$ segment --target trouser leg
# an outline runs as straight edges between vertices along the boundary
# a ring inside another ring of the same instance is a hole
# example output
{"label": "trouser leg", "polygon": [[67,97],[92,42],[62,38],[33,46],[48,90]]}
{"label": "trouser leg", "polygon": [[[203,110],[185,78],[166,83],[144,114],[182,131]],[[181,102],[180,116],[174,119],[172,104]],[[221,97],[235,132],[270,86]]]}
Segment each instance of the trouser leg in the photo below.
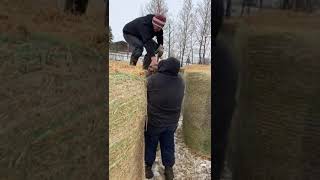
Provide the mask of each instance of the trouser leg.
{"label": "trouser leg", "polygon": [[160,145],[162,162],[165,167],[172,167],[175,163],[175,156],[174,154],[175,150],[174,139],[174,135],[176,128],[177,127],[169,127],[171,128],[166,128],[166,129],[160,136]]}

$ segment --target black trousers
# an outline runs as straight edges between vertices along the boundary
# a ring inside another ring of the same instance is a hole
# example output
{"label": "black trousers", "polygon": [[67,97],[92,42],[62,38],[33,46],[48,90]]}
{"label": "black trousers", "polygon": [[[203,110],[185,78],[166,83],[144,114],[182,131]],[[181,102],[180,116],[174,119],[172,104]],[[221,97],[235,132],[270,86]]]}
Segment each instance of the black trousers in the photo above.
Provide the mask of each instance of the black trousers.
{"label": "black trousers", "polygon": [[155,160],[156,156],[156,152],[158,144],[160,141],[161,156],[162,162],[164,166],[168,166],[171,167],[173,166],[175,162],[175,158],[174,154],[175,150],[174,139],[174,134],[176,130],[177,127],[163,127],[163,128],[148,126],[147,131],[146,130],[144,134],[145,136],[145,165],[150,166],[152,166]]}
{"label": "black trousers", "polygon": [[[143,46],[144,48],[145,44],[143,44],[142,40],[135,36],[128,34],[125,33],[123,34],[124,38],[129,45],[129,46],[132,51],[131,59],[133,59],[138,60],[140,56],[141,56],[143,52]],[[151,55],[147,53],[144,58],[143,64],[143,68],[146,69],[148,68],[151,62]],[[150,40],[152,41],[152,48],[153,48],[155,52],[156,50],[159,46],[154,40]]]}

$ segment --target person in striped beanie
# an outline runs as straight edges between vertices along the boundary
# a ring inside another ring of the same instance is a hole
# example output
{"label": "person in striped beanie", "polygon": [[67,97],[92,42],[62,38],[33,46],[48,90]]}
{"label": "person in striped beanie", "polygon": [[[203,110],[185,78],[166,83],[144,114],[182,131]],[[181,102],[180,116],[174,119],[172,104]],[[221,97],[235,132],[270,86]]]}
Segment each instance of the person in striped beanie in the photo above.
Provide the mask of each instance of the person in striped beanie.
{"label": "person in striped beanie", "polygon": [[[143,69],[148,69],[149,65],[153,66],[157,64],[156,54],[158,54],[158,57],[161,57],[163,53],[163,28],[166,22],[166,16],[159,14],[148,14],[148,15],[134,19],[134,20],[126,24],[123,29],[123,34],[124,38],[129,45],[129,46],[132,51],[132,53],[130,61],[130,65],[136,65],[140,56],[141,56],[144,48],[146,49],[147,53],[144,58],[143,65]],[[157,42],[153,41],[153,37],[157,37]]]}

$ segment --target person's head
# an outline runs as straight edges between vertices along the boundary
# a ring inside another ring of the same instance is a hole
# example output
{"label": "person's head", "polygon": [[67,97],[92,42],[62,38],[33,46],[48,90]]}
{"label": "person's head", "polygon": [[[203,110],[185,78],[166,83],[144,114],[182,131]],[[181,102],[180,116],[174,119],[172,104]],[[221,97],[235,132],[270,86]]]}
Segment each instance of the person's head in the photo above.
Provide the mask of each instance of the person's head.
{"label": "person's head", "polygon": [[158,72],[161,73],[169,75],[177,76],[179,72],[180,68],[180,61],[177,59],[173,57],[169,57],[168,59],[161,60],[158,65]]}
{"label": "person's head", "polygon": [[157,32],[161,30],[164,26],[166,22],[166,17],[164,15],[160,15],[159,14],[155,15],[152,19],[153,28],[155,32]]}

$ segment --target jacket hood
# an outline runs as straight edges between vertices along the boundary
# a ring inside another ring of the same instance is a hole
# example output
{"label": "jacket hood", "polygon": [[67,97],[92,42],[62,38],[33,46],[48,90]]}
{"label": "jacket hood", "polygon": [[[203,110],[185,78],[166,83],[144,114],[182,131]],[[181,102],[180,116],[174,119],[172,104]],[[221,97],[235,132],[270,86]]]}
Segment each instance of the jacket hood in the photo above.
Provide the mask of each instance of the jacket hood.
{"label": "jacket hood", "polygon": [[170,58],[163,60],[160,61],[158,65],[158,72],[161,73],[173,76],[177,76],[179,72],[180,68],[180,61],[175,58],[171,57]]}

